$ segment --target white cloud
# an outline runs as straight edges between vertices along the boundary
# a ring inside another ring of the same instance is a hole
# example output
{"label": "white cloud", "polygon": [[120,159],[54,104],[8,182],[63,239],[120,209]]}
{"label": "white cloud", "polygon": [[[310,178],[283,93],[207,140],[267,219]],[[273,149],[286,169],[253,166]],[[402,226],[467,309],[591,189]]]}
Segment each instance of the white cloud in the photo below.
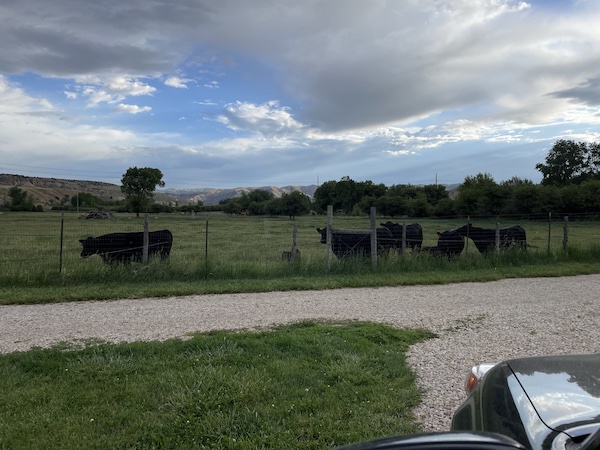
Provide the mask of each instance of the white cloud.
{"label": "white cloud", "polygon": [[104,90],[94,87],[88,86],[83,88],[82,95],[83,96],[88,98],[87,106],[91,107],[95,107],[102,103],[106,103],[113,104],[123,100],[125,97],[121,95],[113,95]]}
{"label": "white cloud", "polygon": [[21,89],[7,82],[5,78],[0,75],[0,140],[2,144],[0,148],[1,159],[6,164],[21,164],[28,165],[35,161],[35,165],[55,167],[57,161],[69,161],[73,163],[84,160],[100,160],[118,155],[113,149],[120,145],[139,143],[139,139],[131,132],[101,126],[97,127],[77,124],[72,118],[66,119],[47,99],[30,97]]}
{"label": "white cloud", "polygon": [[164,83],[165,85],[176,88],[182,88],[186,89],[188,88],[187,83],[193,82],[195,80],[191,79],[182,78],[175,76],[171,76],[166,79]]}
{"label": "white cloud", "polygon": [[113,110],[116,112],[134,114],[138,114],[144,112],[148,112],[152,110],[152,108],[148,106],[140,107],[138,105],[124,104],[118,104]]}
{"label": "white cloud", "polygon": [[204,88],[205,87],[209,89],[219,89],[220,86],[218,81],[211,81],[209,82],[204,84]]}
{"label": "white cloud", "polygon": [[126,76],[117,76],[108,79],[103,83],[108,91],[112,93],[127,96],[132,96],[151,95],[157,90],[153,86],[143,83],[136,79],[130,78]]}
{"label": "white cloud", "polygon": [[286,107],[281,107],[277,101],[270,101],[260,105],[257,105],[245,102],[237,102],[226,106],[224,114],[218,118],[224,124],[231,129],[236,131],[240,130],[258,132],[267,137],[282,136],[296,132],[304,126],[294,119]]}

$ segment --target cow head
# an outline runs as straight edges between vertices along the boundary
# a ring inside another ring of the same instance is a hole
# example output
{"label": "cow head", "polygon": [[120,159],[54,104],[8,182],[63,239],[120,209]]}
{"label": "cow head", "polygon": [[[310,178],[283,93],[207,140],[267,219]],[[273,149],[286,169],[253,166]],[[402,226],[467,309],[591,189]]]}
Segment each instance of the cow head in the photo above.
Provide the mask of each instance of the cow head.
{"label": "cow head", "polygon": [[320,242],[323,244],[327,243],[326,242],[327,228],[317,228],[316,231],[320,233],[321,237]]}
{"label": "cow head", "polygon": [[98,253],[98,248],[96,244],[95,246],[95,239],[92,237],[87,237],[86,239],[82,239],[78,241],[81,243],[82,247],[81,257],[85,258],[93,255],[97,253]]}

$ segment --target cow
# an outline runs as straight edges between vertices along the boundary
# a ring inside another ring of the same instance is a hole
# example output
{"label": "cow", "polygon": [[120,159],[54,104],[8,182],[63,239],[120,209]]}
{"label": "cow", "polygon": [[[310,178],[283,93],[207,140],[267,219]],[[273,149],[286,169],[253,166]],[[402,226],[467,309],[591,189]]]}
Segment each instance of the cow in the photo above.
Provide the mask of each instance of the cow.
{"label": "cow", "polygon": [[458,255],[463,251],[465,244],[465,238],[454,231],[446,231],[442,232],[438,232],[438,242],[436,246],[423,248],[423,250],[434,256],[444,256],[450,259]]}
{"label": "cow", "polygon": [[[340,259],[352,257],[370,257],[371,253],[371,232],[368,230],[353,230],[331,229],[331,247],[334,254]],[[394,244],[394,240],[391,232],[386,228],[376,228],[377,240],[377,251],[378,255],[385,255]],[[327,228],[317,228],[317,232],[321,235],[321,243],[326,245]]]}
{"label": "cow", "polygon": [[[406,240],[405,247],[410,248],[417,251],[420,250],[423,240],[423,233],[421,225],[415,223],[405,225],[406,229]],[[379,224],[390,231],[395,241],[394,248],[401,251],[402,250],[403,224],[388,222]]]}
{"label": "cow", "polygon": [[[472,224],[467,224],[452,231],[466,237],[472,239],[476,247],[481,254],[486,254],[495,249],[496,241],[496,229],[486,229],[472,226]],[[527,246],[525,229],[518,225],[505,228],[499,229],[499,243],[501,249],[508,249],[513,247],[517,247],[525,251]]]}
{"label": "cow", "polygon": [[[129,263],[134,261],[141,262],[143,258],[143,250],[144,232],[124,232],[107,234],[97,237],[88,237],[79,241],[82,246],[81,257],[85,258],[98,253],[102,258],[104,263],[110,264],[114,262],[125,263]],[[162,230],[149,232],[149,238],[148,257],[158,255],[161,259],[165,259],[169,257],[173,239],[172,233],[168,230]]]}

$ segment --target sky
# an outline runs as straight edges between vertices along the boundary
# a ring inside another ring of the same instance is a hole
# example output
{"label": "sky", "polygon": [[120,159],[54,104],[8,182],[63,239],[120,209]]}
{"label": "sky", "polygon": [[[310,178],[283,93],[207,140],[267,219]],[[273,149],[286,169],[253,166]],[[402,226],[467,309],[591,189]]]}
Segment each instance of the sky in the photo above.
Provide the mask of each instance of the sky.
{"label": "sky", "polygon": [[455,184],[480,173],[490,174],[497,183],[516,177],[539,182],[542,175],[535,169],[558,139],[600,142],[600,2],[596,0],[253,0],[0,0],[0,173],[119,183],[129,167],[160,168],[167,188],[178,189],[308,185],[346,178],[380,184]]}

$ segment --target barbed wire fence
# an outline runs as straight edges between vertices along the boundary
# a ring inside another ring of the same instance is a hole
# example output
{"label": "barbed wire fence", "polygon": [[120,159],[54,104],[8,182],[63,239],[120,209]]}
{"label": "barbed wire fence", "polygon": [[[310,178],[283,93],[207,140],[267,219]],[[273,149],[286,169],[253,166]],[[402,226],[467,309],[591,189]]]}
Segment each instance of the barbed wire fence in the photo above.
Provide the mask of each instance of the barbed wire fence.
{"label": "barbed wire fence", "polygon": [[[143,216],[139,218],[128,214],[113,215],[102,218],[85,218],[78,214],[18,213],[5,212],[0,215],[0,263],[2,276],[9,277],[15,273],[25,276],[39,272],[50,273],[62,273],[82,264],[92,265],[100,270],[106,265],[100,257],[81,258],[82,246],[80,241],[90,237],[98,237],[112,233],[147,233],[168,228],[173,234],[172,259],[178,260],[183,264],[237,264],[262,265],[308,259],[329,267],[334,260],[330,247],[321,244],[321,237],[316,229],[325,227],[362,230],[371,230],[379,228],[376,211],[370,217],[316,216],[304,216],[293,222],[286,218],[213,216],[200,214],[190,215],[168,214]],[[435,232],[469,223],[503,227],[523,221],[528,232],[527,241],[535,243],[535,251],[551,252],[560,249],[565,252],[574,245],[579,246],[600,245],[600,227],[595,227],[599,217],[552,213],[524,219],[520,216],[497,218],[481,217],[405,218],[392,220],[400,224],[423,221],[426,244],[435,245]],[[467,238],[466,254],[477,253]],[[142,255],[151,254],[148,242],[141,247]],[[368,236],[376,242],[371,248],[376,248],[377,233]],[[140,264],[146,263],[149,256],[141,256]],[[407,244],[401,241],[402,249]]]}

